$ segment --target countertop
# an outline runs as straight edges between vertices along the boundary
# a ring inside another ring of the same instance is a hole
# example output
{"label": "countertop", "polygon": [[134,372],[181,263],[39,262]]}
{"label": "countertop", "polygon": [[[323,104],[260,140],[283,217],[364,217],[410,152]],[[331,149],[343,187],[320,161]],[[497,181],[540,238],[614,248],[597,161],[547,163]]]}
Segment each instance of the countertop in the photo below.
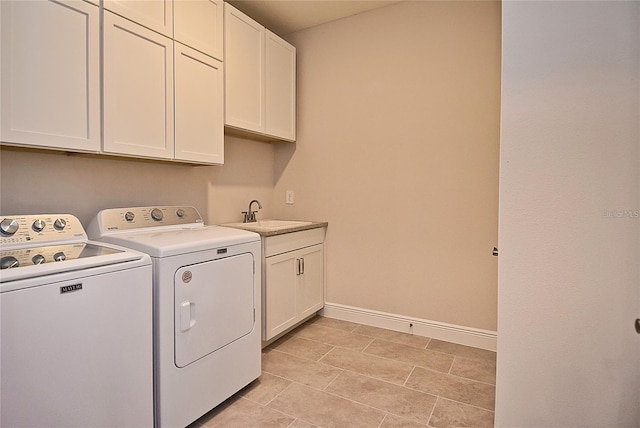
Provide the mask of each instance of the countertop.
{"label": "countertop", "polygon": [[219,226],[231,227],[251,231],[257,233],[262,237],[267,237],[302,231],[311,229],[327,227],[329,222],[322,222],[312,221],[308,224],[285,227],[272,228],[268,227],[262,227],[254,223],[232,223],[222,224]]}

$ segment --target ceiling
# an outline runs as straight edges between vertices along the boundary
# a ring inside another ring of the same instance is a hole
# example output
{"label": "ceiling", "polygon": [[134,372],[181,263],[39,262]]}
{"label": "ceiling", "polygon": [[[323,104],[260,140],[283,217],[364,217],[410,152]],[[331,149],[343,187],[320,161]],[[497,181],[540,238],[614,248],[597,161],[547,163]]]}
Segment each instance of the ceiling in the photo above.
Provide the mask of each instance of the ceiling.
{"label": "ceiling", "polygon": [[399,0],[226,0],[232,5],[277,34],[283,35],[318,25],[398,2]]}

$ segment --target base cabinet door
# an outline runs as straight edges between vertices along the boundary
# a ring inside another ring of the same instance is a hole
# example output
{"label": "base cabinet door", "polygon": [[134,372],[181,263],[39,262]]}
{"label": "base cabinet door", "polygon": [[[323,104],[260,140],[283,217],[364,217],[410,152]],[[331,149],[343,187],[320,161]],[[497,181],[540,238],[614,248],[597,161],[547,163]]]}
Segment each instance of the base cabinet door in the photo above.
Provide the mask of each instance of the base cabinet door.
{"label": "base cabinet door", "polygon": [[323,280],[323,244],[319,244],[266,258],[265,288],[263,293],[265,297],[265,306],[262,311],[265,317],[264,340],[269,340],[310,316],[322,308],[324,303]]}
{"label": "base cabinet door", "polygon": [[263,313],[265,318],[264,333],[264,339],[269,340],[295,324],[296,320],[297,259],[293,251],[275,256],[266,258],[265,287],[263,291],[265,307],[263,309]]}
{"label": "base cabinet door", "polygon": [[296,295],[297,316],[301,319],[305,318],[320,310],[323,306],[324,301],[323,284],[323,245],[321,244],[300,250],[299,255],[301,272],[298,276]]}
{"label": "base cabinet door", "polygon": [[173,76],[173,41],[168,38],[109,12],[104,11],[104,64],[103,68],[104,110],[104,133],[103,150],[108,153],[167,159],[174,158]]}
{"label": "base cabinet door", "polygon": [[86,1],[0,1],[1,24],[0,29],[1,76],[0,85],[1,100],[0,131],[0,141],[10,144],[89,152],[100,151],[100,107],[99,8]]}

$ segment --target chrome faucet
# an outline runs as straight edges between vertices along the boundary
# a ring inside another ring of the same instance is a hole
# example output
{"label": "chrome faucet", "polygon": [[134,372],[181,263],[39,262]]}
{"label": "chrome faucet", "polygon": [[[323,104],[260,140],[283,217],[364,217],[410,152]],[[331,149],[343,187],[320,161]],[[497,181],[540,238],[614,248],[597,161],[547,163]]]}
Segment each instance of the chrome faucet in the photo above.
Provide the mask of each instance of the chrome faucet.
{"label": "chrome faucet", "polygon": [[259,204],[258,205],[258,209],[262,209],[262,207],[261,203],[257,200],[252,200],[249,204],[248,210],[245,212],[241,212],[244,216],[243,221],[243,223],[256,222],[256,215],[257,211],[252,211],[252,205],[255,203]]}

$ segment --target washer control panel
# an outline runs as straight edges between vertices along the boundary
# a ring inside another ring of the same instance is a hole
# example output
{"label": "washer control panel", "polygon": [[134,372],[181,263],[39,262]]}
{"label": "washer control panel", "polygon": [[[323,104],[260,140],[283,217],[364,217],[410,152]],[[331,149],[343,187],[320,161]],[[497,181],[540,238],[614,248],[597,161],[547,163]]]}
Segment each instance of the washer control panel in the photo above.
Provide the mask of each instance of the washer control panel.
{"label": "washer control panel", "polygon": [[74,216],[70,214],[41,214],[37,215],[28,215],[8,216],[0,217],[0,246],[4,247],[23,246],[33,244],[42,244],[52,242],[75,240],[86,240],[87,236],[79,220]]}
{"label": "washer control panel", "polygon": [[[155,207],[141,207],[109,209],[100,211],[96,218],[98,227],[100,234],[106,231],[110,231],[127,230],[153,227],[198,224],[203,224],[203,220],[196,208],[191,206],[159,206]],[[96,224],[92,223],[89,228],[91,232],[96,233]]]}

